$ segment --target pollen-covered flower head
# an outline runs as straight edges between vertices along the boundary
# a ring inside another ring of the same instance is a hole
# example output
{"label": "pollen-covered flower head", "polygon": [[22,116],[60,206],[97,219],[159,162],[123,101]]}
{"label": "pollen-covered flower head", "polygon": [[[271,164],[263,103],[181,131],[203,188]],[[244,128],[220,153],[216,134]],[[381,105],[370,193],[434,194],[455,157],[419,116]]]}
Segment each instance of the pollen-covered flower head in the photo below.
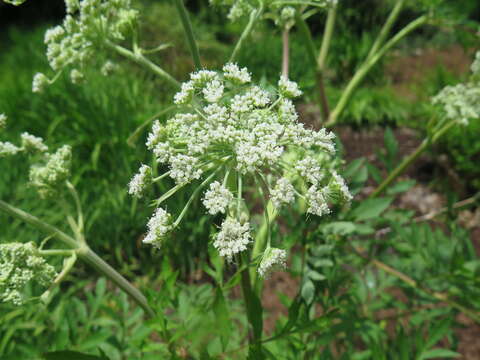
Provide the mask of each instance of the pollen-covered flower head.
{"label": "pollen-covered flower head", "polygon": [[472,73],[470,81],[465,83],[461,83],[454,86],[448,86],[444,88],[432,99],[432,103],[439,106],[445,119],[455,121],[463,125],[468,125],[471,120],[476,120],[480,119],[480,50],[476,55],[475,59],[471,67]]}
{"label": "pollen-covered flower head", "polygon": [[12,243],[0,244],[0,301],[6,302],[10,302],[16,305],[22,305],[25,300],[24,289],[27,284],[31,282],[35,282],[44,287],[49,286],[55,277],[56,273],[55,269],[50,265],[40,256],[34,243],[30,242],[28,243]]}
{"label": "pollen-covered flower head", "polygon": [[[283,26],[293,21],[295,12],[296,10],[294,5],[302,5],[302,6],[307,5],[321,9],[326,9],[337,4],[339,0],[314,0],[306,3],[298,2],[298,4],[294,2],[281,2],[273,0],[264,0],[263,4],[265,8],[265,17],[273,19],[276,25]],[[229,20],[236,21],[242,18],[247,17],[254,11],[259,9],[259,1],[255,0],[210,0],[210,4],[214,6],[221,6],[229,8],[227,16]]]}
{"label": "pollen-covered flower head", "polygon": [[[106,43],[122,41],[138,19],[138,11],[131,9],[131,0],[65,0],[67,14],[62,24],[47,30],[45,34],[44,41],[47,46],[47,58],[52,69],[57,73],[68,67],[72,83],[78,83],[84,80],[83,69],[89,64],[103,58],[102,53]],[[44,75],[40,73],[34,76],[33,87],[33,92],[41,92],[51,81]]]}
{"label": "pollen-covered flower head", "polygon": [[[182,187],[192,188],[192,196],[174,222],[164,212],[154,215],[155,224],[161,224],[159,232],[152,230],[153,219],[148,224],[149,231],[145,242],[155,244],[177,226],[194,198],[201,200],[210,215],[224,214],[225,218],[213,242],[220,255],[230,260],[249,247],[253,239],[248,204],[244,193],[255,191],[266,202],[271,201],[276,209],[293,204],[298,197],[307,202],[307,212],[321,216],[329,213],[331,204],[335,202],[349,202],[351,198],[344,180],[335,172],[332,159],[335,152],[334,135],[324,129],[318,131],[308,128],[301,123],[293,101],[302,94],[297,83],[282,76],[277,83],[278,88],[260,86],[252,82],[252,76],[246,68],[231,63],[225,65],[221,71],[201,70],[191,74],[174,98],[176,109],[165,122],[155,121],[146,141],[147,146],[157,163],[166,170],[158,179],[169,177],[175,182],[174,186],[155,201],[157,206]],[[136,185],[139,179],[137,174],[131,182]],[[277,261],[282,253],[275,252]]]}

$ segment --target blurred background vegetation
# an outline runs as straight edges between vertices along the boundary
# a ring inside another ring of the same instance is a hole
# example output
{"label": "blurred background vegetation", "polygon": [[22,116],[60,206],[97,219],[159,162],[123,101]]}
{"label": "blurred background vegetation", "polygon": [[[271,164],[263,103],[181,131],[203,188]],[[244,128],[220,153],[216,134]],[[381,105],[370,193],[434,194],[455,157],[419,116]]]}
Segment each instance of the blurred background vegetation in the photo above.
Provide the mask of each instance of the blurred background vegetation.
{"label": "blurred background vegetation", "polygon": [[[208,254],[208,241],[213,228],[201,209],[192,209],[173,242],[164,249],[171,259],[140,245],[146,222],[152,211],[148,204],[138,202],[127,195],[127,184],[141,162],[149,159],[144,144],[144,132],[132,147],[125,142],[135,129],[170,104],[174,89],[131,64],[115,59],[120,64],[119,70],[106,78],[94,69],[89,81],[80,86],[62,78],[42,94],[31,93],[32,76],[37,72],[48,72],[43,35],[46,29],[62,21],[65,9],[62,0],[34,0],[16,8],[0,2],[0,110],[9,116],[9,134],[15,136],[25,131],[44,137],[49,145],[71,144],[74,150],[73,180],[80,194],[87,216],[86,233],[91,247],[128,277],[144,287],[161,285],[156,280],[160,268],[167,278],[193,282],[201,280],[196,274],[205,267],[202,261]],[[474,49],[478,51],[480,4],[479,0],[457,0],[451,8],[462,18],[459,27],[425,27],[413,34],[377,65],[356,93],[342,117],[340,131],[346,128],[358,131],[410,128],[421,134],[432,112],[429,99],[446,85],[454,84],[466,77]],[[74,286],[68,281],[61,286],[77,300],[68,303],[63,297],[55,301],[52,319],[36,312],[34,307],[15,310],[0,305],[0,335],[0,354],[25,354],[36,349],[61,349],[68,345],[87,351],[109,339],[104,351],[127,354],[124,358],[137,358],[135,346],[148,340],[154,328],[143,329],[129,313],[127,300],[105,296],[104,283],[90,284],[90,270],[82,267],[74,272],[86,280]],[[327,93],[331,102],[337,101],[343,87],[367,53],[388,12],[390,2],[381,0],[341,0],[341,7],[346,9],[339,17],[328,62]],[[192,70],[192,63],[174,7],[169,1],[142,0],[134,3],[141,9],[143,24],[141,41],[148,47],[168,42],[172,47],[154,56],[155,60],[181,80]],[[449,168],[460,181],[459,188],[452,188],[451,183],[435,181],[436,191],[448,191],[453,199],[474,194],[480,190],[480,162],[479,122],[473,122],[466,129],[455,129],[436,147],[435,153],[447,154]],[[205,67],[217,67],[224,63],[244,24],[231,24],[220,11],[213,11],[206,0],[186,1],[191,13]],[[268,83],[279,77],[281,60],[281,36],[272,24],[264,21],[253,33],[253,39],[242,52],[238,63],[248,67],[256,79]],[[51,210],[51,205],[37,199],[34,193],[18,179],[26,179],[27,166],[14,159],[2,159],[2,168],[9,171],[0,171],[0,197],[53,222],[58,221],[63,215]],[[290,77],[306,91],[301,106],[305,120],[319,116],[316,107],[312,106],[315,84],[301,39],[294,29],[291,35]],[[35,241],[40,235],[24,225],[0,215],[0,241]],[[309,19],[316,41],[320,43],[324,16]],[[406,9],[395,26],[399,29],[416,16],[416,9]],[[185,302],[194,290],[182,288],[175,290],[174,300]],[[184,202],[181,194],[166,205],[174,211]],[[103,328],[103,336],[89,339],[89,327]],[[126,341],[126,334],[136,334],[127,353],[122,351]],[[125,318],[115,320],[111,308],[123,309]],[[208,285],[200,291],[199,300],[214,291]],[[363,301],[365,296],[359,279],[357,301]],[[72,315],[66,326],[58,319],[71,311]],[[304,227],[290,235],[291,245],[295,236],[301,237]],[[474,257],[471,243],[467,255],[466,263]],[[468,235],[456,229],[455,236],[467,239]],[[383,135],[377,148],[371,150],[371,155],[383,146]],[[101,307],[106,317],[94,318]],[[7,327],[13,319],[20,319],[15,327]],[[409,340],[406,336],[391,348]],[[401,251],[414,251],[406,245]],[[192,305],[203,311],[201,303]],[[349,322],[358,317],[350,314]],[[168,287],[164,277],[161,284]],[[79,299],[88,300],[85,306]],[[293,228],[297,219],[291,219]],[[43,338],[37,334],[50,334]]]}

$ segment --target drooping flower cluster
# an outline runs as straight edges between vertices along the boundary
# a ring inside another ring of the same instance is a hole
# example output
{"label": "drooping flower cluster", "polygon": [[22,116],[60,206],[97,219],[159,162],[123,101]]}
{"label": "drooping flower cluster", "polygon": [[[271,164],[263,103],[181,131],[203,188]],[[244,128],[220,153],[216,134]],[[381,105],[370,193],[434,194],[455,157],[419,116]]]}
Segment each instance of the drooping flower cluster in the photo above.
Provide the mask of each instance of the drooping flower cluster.
{"label": "drooping flower cluster", "polygon": [[151,168],[146,165],[142,165],[139,170],[139,171],[132,179],[129,184],[129,191],[128,189],[129,194],[139,198],[141,197],[144,190],[151,182]]}
{"label": "drooping flower cluster", "polygon": [[[45,34],[44,41],[47,46],[47,56],[50,66],[57,73],[68,70],[72,83],[81,83],[84,79],[84,69],[87,64],[98,61],[106,44],[124,39],[126,34],[131,30],[138,18],[138,11],[131,9],[131,0],[65,0],[67,14],[62,24],[47,30]],[[40,72],[34,76],[32,87],[33,92],[40,92],[53,81]],[[107,73],[112,69],[112,62],[106,61],[102,72]]]}
{"label": "drooping flower cluster", "polygon": [[453,86],[448,86],[443,89],[432,99],[432,103],[441,107],[445,118],[448,120],[452,120],[464,125],[468,125],[470,120],[480,119],[480,52],[479,50],[471,67],[472,73],[471,82],[463,83]]}
{"label": "drooping flower cluster", "polygon": [[171,229],[171,217],[163,208],[158,208],[154,214],[149,221],[147,225],[149,231],[143,241],[144,243],[153,245],[154,247],[159,248],[161,247],[162,241]]}
{"label": "drooping flower cluster", "polygon": [[286,268],[286,263],[287,255],[285,250],[276,248],[267,247],[263,255],[259,265],[258,270],[259,274],[263,277],[267,277],[269,273],[277,267],[282,268]]}
{"label": "drooping flower cluster", "polygon": [[25,302],[24,289],[27,283],[35,282],[44,287],[49,286],[52,282],[56,275],[54,267],[50,265],[40,256],[34,243],[31,242],[27,243],[14,243],[0,244],[0,300],[4,302],[10,302],[16,305],[21,305]]}
{"label": "drooping flower cluster", "polygon": [[[170,176],[176,183],[175,187],[157,200],[157,205],[177,189],[197,180],[201,182],[200,189],[206,188],[202,200],[209,214],[223,213],[226,217],[213,243],[221,255],[230,260],[238,253],[246,249],[251,241],[250,228],[243,195],[242,180],[257,184],[260,193],[277,208],[293,203],[298,195],[306,200],[309,212],[320,216],[330,212],[330,204],[334,202],[347,202],[352,200],[344,181],[331,167],[331,156],[335,153],[334,135],[324,129],[317,131],[307,128],[300,122],[292,100],[302,94],[296,83],[284,77],[278,81],[278,90],[270,91],[251,83],[251,76],[246,68],[239,68],[236,64],[226,64],[221,72],[202,70],[192,74],[173,98],[179,109],[165,124],[155,121],[146,143],[158,163],[167,165],[170,170],[160,177]],[[149,223],[149,232],[144,241],[150,243],[160,242],[179,220],[172,223],[163,208],[158,208],[151,221],[160,213],[162,221],[154,221],[161,224],[161,231],[152,231],[153,226]],[[138,173],[131,182],[136,190],[141,178]],[[137,190],[129,192],[136,194]]]}
{"label": "drooping flower cluster", "polygon": [[[276,24],[282,26],[293,20],[295,15],[295,9],[292,5],[312,6],[319,8],[327,8],[337,4],[339,0],[317,0],[301,2],[301,1],[288,3],[288,2],[283,3],[278,1],[271,0],[263,1],[265,7],[265,11],[268,15],[268,17],[273,18]],[[210,4],[216,6],[222,6],[229,7],[229,11],[227,17],[232,21],[236,21],[247,16],[259,7],[258,1],[248,0],[210,0]]]}

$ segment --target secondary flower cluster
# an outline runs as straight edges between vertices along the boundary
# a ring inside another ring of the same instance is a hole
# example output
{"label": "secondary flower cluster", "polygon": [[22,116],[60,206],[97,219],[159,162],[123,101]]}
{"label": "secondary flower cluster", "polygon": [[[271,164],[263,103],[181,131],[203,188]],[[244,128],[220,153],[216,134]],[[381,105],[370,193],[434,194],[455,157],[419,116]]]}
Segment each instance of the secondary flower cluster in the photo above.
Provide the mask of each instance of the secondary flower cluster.
{"label": "secondary flower cluster", "polygon": [[[0,158],[15,155],[21,153],[30,155],[29,159],[33,161],[29,173],[30,182],[37,190],[40,196],[44,198],[57,194],[59,189],[63,186],[70,176],[71,156],[71,147],[66,144],[53,153],[48,152],[49,148],[44,143],[43,139],[30,134],[26,132],[21,134],[21,145],[17,146],[9,142],[4,142],[0,141]],[[6,120],[6,115],[0,114],[0,127],[5,126]]]}
{"label": "secondary flower cluster", "polygon": [[[324,129],[317,131],[307,128],[300,122],[292,100],[302,94],[297,84],[284,77],[279,78],[277,89],[270,91],[251,83],[251,76],[247,69],[239,67],[235,64],[226,64],[221,72],[202,70],[192,74],[189,81],[182,84],[181,91],[175,95],[174,101],[178,106],[178,112],[164,124],[155,121],[146,143],[158,163],[167,165],[170,170],[157,179],[170,176],[177,185],[157,200],[157,205],[180,188],[196,180],[202,181],[192,195],[205,188],[202,201],[209,214],[225,214],[225,219],[212,244],[220,254],[230,260],[247,248],[252,239],[243,193],[243,183],[256,184],[257,191],[277,208],[292,204],[297,197],[305,200],[308,206],[307,212],[320,216],[330,212],[329,203],[340,201],[352,200],[344,181],[336,172],[331,170],[331,156],[336,151],[333,143],[334,135]],[[179,219],[172,223],[172,216],[159,207],[148,224],[148,233],[144,241],[159,248],[165,237],[178,223]],[[147,186],[156,180],[152,178],[152,169],[143,164],[138,174],[133,177],[129,187],[129,194],[140,197]],[[274,252],[275,256],[263,256],[270,262],[286,258]],[[258,270],[264,276],[267,267],[264,263]]]}
{"label": "secondary flower cluster", "polygon": [[50,285],[57,274],[54,268],[45,261],[42,257],[38,255],[38,251],[34,243],[31,242],[27,243],[14,243],[0,244],[0,300],[4,302],[10,302],[16,305],[24,304],[25,298],[23,294],[26,284],[30,282],[36,282],[40,285],[46,287]]}
{"label": "secondary flower cluster", "polygon": [[[222,6],[229,7],[229,11],[227,17],[232,21],[236,21],[248,15],[253,11],[259,8],[260,4],[258,0],[210,0],[210,4],[217,6]],[[275,19],[275,23],[278,25],[283,25],[293,20],[296,11],[294,7],[278,1],[270,0],[261,0],[269,16]],[[337,4],[339,0],[325,0],[301,1],[292,2],[292,4],[303,6],[312,6],[322,8],[326,8]]]}
{"label": "secondary flower cluster", "polygon": [[441,90],[432,100],[433,104],[440,105],[447,120],[453,120],[463,125],[468,125],[469,121],[475,119],[480,119],[480,51],[476,53],[476,57],[471,67],[472,73],[471,80],[466,83],[453,86],[448,86]]}
{"label": "secondary flower cluster", "polygon": [[[71,81],[76,84],[84,80],[83,70],[90,62],[98,60],[100,52],[108,41],[114,42],[124,39],[126,33],[131,30],[137,19],[138,15],[137,10],[132,10],[130,0],[65,0],[67,15],[62,24],[46,30],[44,41],[47,46],[47,58],[52,69],[58,74],[62,71],[69,69]],[[38,72],[34,77],[32,88],[33,92],[40,92],[53,81],[43,74]],[[102,73],[108,73],[112,68],[112,63],[107,61],[102,69]]]}

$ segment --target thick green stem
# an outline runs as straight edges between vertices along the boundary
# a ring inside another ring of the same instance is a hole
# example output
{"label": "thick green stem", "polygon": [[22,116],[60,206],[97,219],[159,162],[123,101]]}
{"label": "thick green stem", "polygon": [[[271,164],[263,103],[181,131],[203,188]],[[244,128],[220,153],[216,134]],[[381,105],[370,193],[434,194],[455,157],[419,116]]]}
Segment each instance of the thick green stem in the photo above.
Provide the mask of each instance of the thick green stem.
{"label": "thick green stem", "polygon": [[332,112],[326,125],[327,127],[331,127],[337,123],[340,116],[345,109],[350,99],[357,87],[372,68],[385,54],[388,51],[402,39],[410,33],[422,25],[427,21],[428,17],[424,15],[411,22],[386,43],[376,54],[366,60],[360,67],[350,81],[342,94],[341,98]]}
{"label": "thick green stem", "polygon": [[241,273],[241,286],[247,312],[247,318],[252,330],[249,333],[249,338],[250,350],[255,353],[260,353],[262,333],[263,331],[263,320],[262,307],[259,298],[253,290],[248,267],[248,262],[243,256],[239,256],[240,261],[239,266],[245,268]]}
{"label": "thick green stem", "polygon": [[253,30],[254,26],[263,13],[264,9],[264,5],[262,0],[259,8],[255,10],[252,11],[249,18],[249,21],[237,43],[232,53],[229,61],[234,62],[245,41]]}
{"label": "thick green stem", "polygon": [[367,59],[371,58],[378,50],[383,44],[390,32],[403,7],[406,0],[398,0],[391,12],[389,16],[383,26],[380,32],[372,46],[368,55]]}
{"label": "thick green stem", "polygon": [[402,161],[400,165],[395,168],[389,175],[369,196],[371,198],[377,197],[379,195],[399,176],[426,150],[430,145],[434,143],[447,132],[450,128],[456,124],[456,121],[451,121],[443,126],[443,127],[430,137],[426,138],[415,150],[415,151],[408,156]]}
{"label": "thick green stem", "polygon": [[78,257],[95,268],[100,273],[109,279],[125,292],[151,317],[155,315],[154,311],[150,308],[146,299],[142,293],[131,284],[120,274],[103,260],[85,244],[79,244],[76,240],[59,229],[22,210],[15,207],[1,200],[0,201],[0,210],[31,225],[63,242],[68,246],[76,251]]}
{"label": "thick green stem", "polygon": [[133,52],[123,47],[113,43],[107,41],[106,45],[111,49],[121,55],[153,72],[155,74],[159,76],[168,82],[176,88],[180,88],[180,83],[175,79],[171,75],[161,68],[142,55],[140,51]]}
{"label": "thick green stem", "polygon": [[174,0],[184,29],[187,40],[196,69],[198,70],[202,67],[198,48],[197,43],[195,39],[191,23],[188,13],[184,5],[183,0]]}

